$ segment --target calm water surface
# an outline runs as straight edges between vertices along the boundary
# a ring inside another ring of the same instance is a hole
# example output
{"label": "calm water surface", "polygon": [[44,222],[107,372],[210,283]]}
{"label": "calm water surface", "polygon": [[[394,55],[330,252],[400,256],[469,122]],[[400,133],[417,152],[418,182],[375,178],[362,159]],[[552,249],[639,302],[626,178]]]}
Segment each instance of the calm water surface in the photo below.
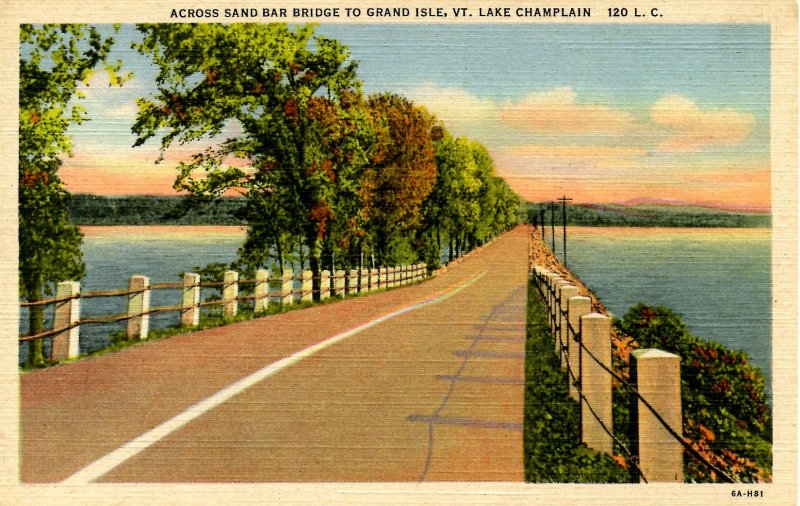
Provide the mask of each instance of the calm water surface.
{"label": "calm water surface", "polygon": [[[567,259],[569,268],[592,288],[611,312],[621,318],[631,306],[641,302],[652,305],[666,305],[681,314],[692,333],[748,353],[753,364],[762,369],[771,385],[771,230],[763,228],[733,229],[615,228],[567,227]],[[563,259],[562,243],[557,230],[556,247],[558,256]],[[551,238],[548,230],[547,243]]]}
{"label": "calm water surface", "polygon": [[[182,273],[213,262],[232,262],[236,257],[236,253],[245,236],[245,227],[206,226],[186,227],[164,226],[133,226],[129,227],[82,227],[84,238],[83,250],[87,273],[81,284],[81,291],[117,289],[126,288],[131,274],[149,275],[151,283],[172,282],[180,281]],[[109,333],[127,328],[125,322],[81,326],[80,352],[89,352],[108,346]],[[126,312],[126,297],[81,299],[81,318],[92,316],[106,316]],[[180,290],[153,290],[151,294],[151,306],[174,305],[180,302]],[[158,328],[178,323],[179,317],[177,311],[151,315],[150,328]],[[20,347],[20,363],[24,363],[27,356],[27,344]],[[21,331],[26,331],[26,312],[22,313]]]}
{"label": "calm water surface", "polygon": [[[629,307],[639,302],[667,305],[680,313],[693,333],[748,353],[755,364],[769,377],[771,369],[770,229],[679,229],[570,227],[568,231],[568,266],[595,291],[610,311],[621,318]],[[246,235],[243,227],[85,227],[83,248],[87,271],[82,287],[84,291],[125,288],[132,273],[148,275],[152,283],[180,281],[180,273],[213,262],[230,262],[236,258],[236,252]],[[81,352],[91,351],[107,345],[109,331],[125,329],[125,323],[81,327]],[[122,313],[126,310],[124,297],[109,299],[85,299],[81,301],[81,317]],[[152,306],[177,304],[179,300],[179,290],[156,290],[151,293]],[[151,329],[177,323],[178,313],[170,312],[151,316]],[[557,254],[563,256],[560,232],[556,239]],[[25,359],[26,346],[20,346],[21,362]]]}

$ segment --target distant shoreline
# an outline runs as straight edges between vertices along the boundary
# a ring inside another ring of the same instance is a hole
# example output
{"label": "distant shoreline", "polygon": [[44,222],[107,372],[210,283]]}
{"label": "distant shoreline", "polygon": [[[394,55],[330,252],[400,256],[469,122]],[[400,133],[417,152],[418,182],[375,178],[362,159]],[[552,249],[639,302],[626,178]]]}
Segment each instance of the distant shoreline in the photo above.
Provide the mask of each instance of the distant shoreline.
{"label": "distant shoreline", "polygon": [[[71,222],[82,227],[95,226],[245,226],[245,222],[236,216],[246,201],[235,197],[224,197],[199,209],[193,209],[183,213],[178,212],[181,196],[107,196],[87,194],[71,195],[69,211]],[[631,205],[599,204],[570,204],[566,206],[568,226],[612,227],[721,228],[771,228],[772,214],[760,212],[734,211],[691,205],[685,206],[647,203]],[[549,202],[541,203],[527,202],[526,206],[529,222],[541,225],[543,210],[545,227],[562,226],[563,208],[558,204],[552,213]]]}

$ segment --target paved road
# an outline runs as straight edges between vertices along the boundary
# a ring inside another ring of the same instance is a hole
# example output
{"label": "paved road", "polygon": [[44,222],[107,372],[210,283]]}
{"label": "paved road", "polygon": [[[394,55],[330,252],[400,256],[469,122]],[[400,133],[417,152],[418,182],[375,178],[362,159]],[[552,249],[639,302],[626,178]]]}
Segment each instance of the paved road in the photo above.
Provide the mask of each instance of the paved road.
{"label": "paved road", "polygon": [[152,342],[115,353],[21,376],[22,478],[24,482],[128,482],[519,481],[523,480],[522,440],[525,297],[527,238],[521,227],[476,252],[430,281],[372,295]]}

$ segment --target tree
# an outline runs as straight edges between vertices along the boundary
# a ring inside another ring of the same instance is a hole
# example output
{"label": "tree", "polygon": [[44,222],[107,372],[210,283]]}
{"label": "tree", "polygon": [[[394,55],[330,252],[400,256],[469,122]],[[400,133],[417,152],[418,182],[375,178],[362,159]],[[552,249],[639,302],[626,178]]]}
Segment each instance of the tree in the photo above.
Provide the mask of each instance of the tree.
{"label": "tree", "polygon": [[435,126],[434,119],[424,110],[402,97],[389,93],[371,96],[366,103],[376,132],[376,139],[371,151],[370,163],[361,176],[361,193],[369,237],[380,265],[386,265],[417,260],[400,258],[394,246],[420,226],[422,204],[431,192],[436,181],[437,172],[431,135]]}
{"label": "tree", "polygon": [[[20,26],[19,143],[19,294],[29,301],[53,294],[59,281],[83,279],[84,269],[80,247],[82,239],[78,228],[68,222],[68,196],[58,175],[61,155],[71,155],[72,142],[67,132],[68,127],[88,120],[84,110],[72,102],[74,98],[82,98],[77,85],[87,82],[96,66],[104,65],[109,74],[111,84],[121,84],[124,79],[117,75],[121,64],[108,62],[108,53],[114,41],[112,37],[103,37],[96,28],[73,24],[35,26],[26,24]],[[29,313],[29,331],[33,334],[42,332],[44,324],[44,310],[42,306],[33,306]],[[29,343],[28,365],[39,366],[44,364],[42,339]]]}
{"label": "tree", "polygon": [[[152,59],[159,70],[157,81],[160,90],[154,99],[139,99],[139,113],[132,131],[138,135],[136,146],[166,131],[161,140],[162,153],[174,142],[188,143],[204,138],[213,140],[227,129],[239,129],[237,133],[195,156],[189,163],[182,163],[174,188],[187,193],[196,202],[207,202],[233,190],[247,198],[248,238],[239,257],[260,262],[270,256],[254,254],[253,247],[266,251],[281,244],[276,232],[281,230],[304,240],[317,294],[323,245],[333,243],[333,222],[347,222],[347,206],[340,205],[344,200],[357,198],[359,174],[366,162],[365,144],[370,135],[361,103],[355,62],[348,62],[349,50],[337,41],[315,35],[311,26],[289,27],[284,24],[185,24],[163,25],[145,24],[138,27],[145,37],[135,48]],[[283,209],[280,228],[269,224],[276,205]]]}
{"label": "tree", "polygon": [[474,226],[479,216],[480,207],[476,199],[482,185],[469,141],[463,138],[454,138],[446,133],[436,143],[436,162],[438,170],[437,182],[426,206],[428,226],[434,231],[439,252],[443,234],[449,243],[449,259],[451,260],[465,247],[466,235]]}

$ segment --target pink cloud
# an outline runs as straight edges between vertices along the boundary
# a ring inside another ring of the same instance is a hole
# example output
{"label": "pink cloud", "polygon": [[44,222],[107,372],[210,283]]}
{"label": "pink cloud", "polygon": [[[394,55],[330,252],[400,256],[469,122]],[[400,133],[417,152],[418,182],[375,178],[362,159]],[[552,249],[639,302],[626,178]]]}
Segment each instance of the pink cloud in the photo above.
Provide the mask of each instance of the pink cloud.
{"label": "pink cloud", "polygon": [[565,134],[616,133],[620,134],[629,132],[637,127],[637,122],[630,113],[598,104],[578,103],[577,93],[569,87],[561,87],[546,91],[533,93],[520,102],[508,103],[501,108],[499,117],[502,122],[530,132]]}
{"label": "pink cloud", "polygon": [[661,99],[652,106],[650,118],[655,125],[666,128],[669,136],[655,147],[656,152],[696,152],[708,146],[718,145],[723,146],[734,146],[746,139],[753,129],[755,121],[754,116],[728,108],[705,111],[700,110],[693,100],[677,95],[670,95]]}

